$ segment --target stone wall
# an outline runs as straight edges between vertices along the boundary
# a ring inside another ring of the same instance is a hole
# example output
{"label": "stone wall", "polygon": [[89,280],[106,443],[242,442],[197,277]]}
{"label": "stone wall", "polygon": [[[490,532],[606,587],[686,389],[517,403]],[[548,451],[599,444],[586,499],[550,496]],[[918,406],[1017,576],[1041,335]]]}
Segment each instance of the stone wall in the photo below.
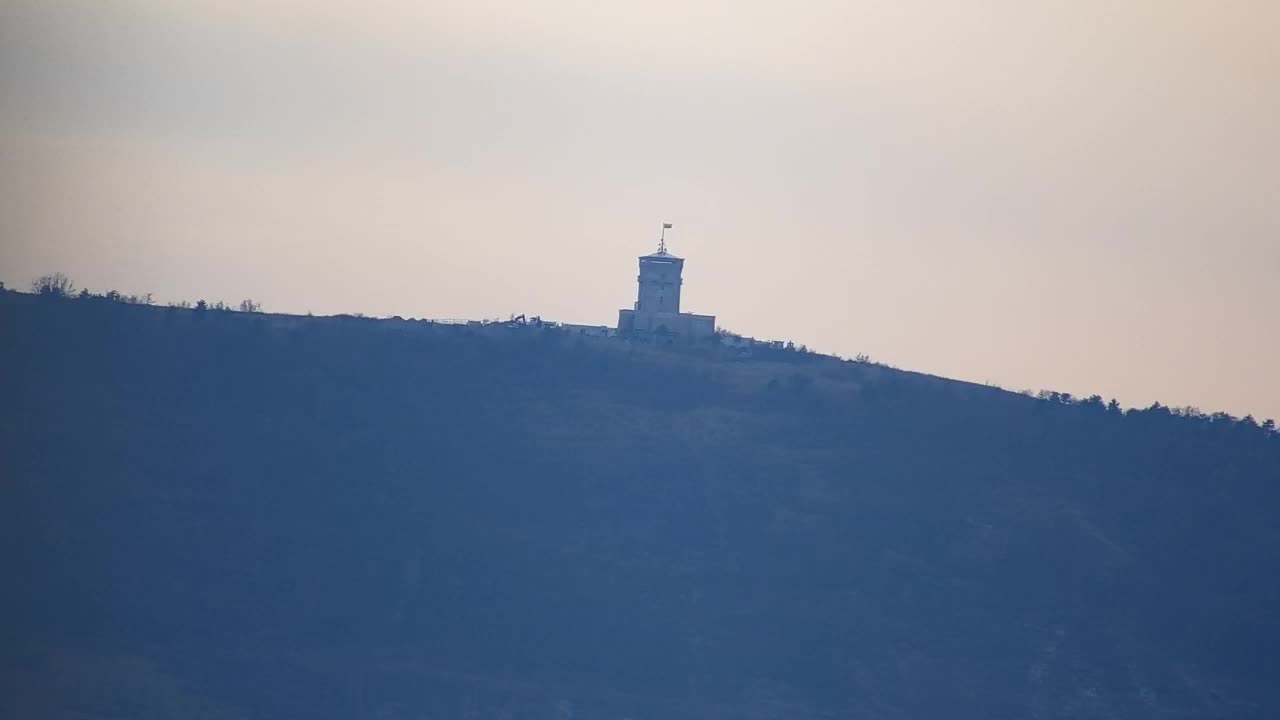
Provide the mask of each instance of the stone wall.
{"label": "stone wall", "polygon": [[701,315],[689,313],[666,313],[639,311],[624,309],[619,311],[618,331],[623,334],[632,333],[662,335],[666,334],[688,338],[700,338],[713,336],[715,329],[715,317],[710,315]]}

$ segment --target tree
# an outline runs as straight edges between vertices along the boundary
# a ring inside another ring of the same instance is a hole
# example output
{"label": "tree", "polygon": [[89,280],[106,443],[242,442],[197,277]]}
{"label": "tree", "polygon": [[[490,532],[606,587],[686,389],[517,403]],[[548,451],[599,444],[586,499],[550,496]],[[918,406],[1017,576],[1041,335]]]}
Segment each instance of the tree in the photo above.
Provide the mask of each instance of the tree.
{"label": "tree", "polygon": [[38,295],[46,297],[67,298],[75,292],[75,285],[65,274],[58,272],[39,277],[32,282],[32,292]]}
{"label": "tree", "polygon": [[208,304],[205,300],[201,299],[196,302],[194,310],[202,312],[208,309]]}
{"label": "tree", "polygon": [[255,313],[261,312],[262,308],[260,303],[256,303],[251,299],[245,298],[247,299],[242,300],[239,306],[239,310],[242,312]]}

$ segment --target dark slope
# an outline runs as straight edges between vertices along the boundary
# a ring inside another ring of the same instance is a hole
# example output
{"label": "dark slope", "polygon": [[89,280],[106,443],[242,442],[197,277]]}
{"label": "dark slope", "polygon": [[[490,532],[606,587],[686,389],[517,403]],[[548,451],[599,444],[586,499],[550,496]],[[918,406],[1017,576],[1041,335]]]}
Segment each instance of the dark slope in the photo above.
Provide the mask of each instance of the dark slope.
{"label": "dark slope", "polygon": [[1119,414],[1092,404],[1061,404],[870,366],[794,354],[785,362],[583,340],[534,329],[488,331],[354,320],[278,318],[0,295],[0,499],[5,717],[522,718],[1268,718],[1280,715],[1273,679],[1280,648],[1280,439],[1245,423],[1191,421],[1157,410]]}

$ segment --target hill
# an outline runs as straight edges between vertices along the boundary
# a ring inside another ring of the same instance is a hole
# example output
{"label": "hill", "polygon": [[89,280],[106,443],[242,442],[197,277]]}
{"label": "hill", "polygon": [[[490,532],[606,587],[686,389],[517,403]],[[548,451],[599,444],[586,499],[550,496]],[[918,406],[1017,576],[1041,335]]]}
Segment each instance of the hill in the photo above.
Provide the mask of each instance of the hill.
{"label": "hill", "polygon": [[0,292],[0,554],[4,568],[1,716],[9,717],[498,718],[1272,718],[1280,714],[1273,669],[1280,660],[1280,441],[1272,427],[1223,416],[1185,417],[1159,406],[1126,413],[1095,400],[1045,399],[801,352],[741,355],[709,346],[655,346],[530,327],[493,328],[185,310]]}

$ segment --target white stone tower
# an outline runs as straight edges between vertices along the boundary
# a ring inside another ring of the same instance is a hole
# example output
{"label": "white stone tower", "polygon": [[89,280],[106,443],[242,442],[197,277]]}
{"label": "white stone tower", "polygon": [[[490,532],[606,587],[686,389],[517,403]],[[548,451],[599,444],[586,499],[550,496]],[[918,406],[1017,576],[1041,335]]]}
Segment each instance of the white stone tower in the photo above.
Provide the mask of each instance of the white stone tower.
{"label": "white stone tower", "polygon": [[618,328],[621,333],[648,333],[695,338],[714,335],[714,316],[680,313],[683,265],[685,260],[668,252],[665,242],[665,231],[673,226],[664,222],[657,252],[639,257],[638,295],[632,310],[620,310]]}
{"label": "white stone tower", "polygon": [[634,309],[639,312],[680,313],[680,295],[684,260],[668,252],[665,243],[665,230],[671,225],[665,222],[657,253],[639,257],[638,298]]}

